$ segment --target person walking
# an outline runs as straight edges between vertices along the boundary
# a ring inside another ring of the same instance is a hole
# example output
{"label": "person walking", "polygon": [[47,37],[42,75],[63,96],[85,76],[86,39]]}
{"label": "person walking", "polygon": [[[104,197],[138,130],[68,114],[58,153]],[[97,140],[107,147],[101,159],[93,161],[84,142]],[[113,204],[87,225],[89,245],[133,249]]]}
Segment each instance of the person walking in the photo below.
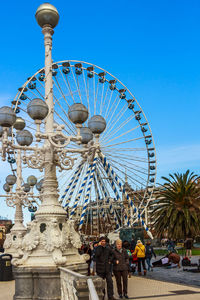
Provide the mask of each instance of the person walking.
{"label": "person walking", "polygon": [[187,237],[185,241],[186,254],[186,258],[187,257],[191,258],[192,254],[193,240],[192,238],[188,237]]}
{"label": "person walking", "polygon": [[[116,239],[116,248],[114,251],[114,255],[113,272],[116,280],[118,295],[119,293],[119,298],[123,299],[123,295],[127,299],[129,298],[127,293],[128,277],[129,261],[129,257],[126,249],[122,248],[122,242],[119,238],[117,241]],[[123,294],[122,292],[122,281],[123,283]]]}
{"label": "person walking", "polygon": [[169,252],[175,252],[175,245],[174,241],[170,238],[167,242],[168,253]]}
{"label": "person walking", "polygon": [[145,256],[145,247],[142,243],[141,240],[138,240],[134,251],[133,255],[136,254],[138,259],[138,273],[141,277],[142,274],[141,269],[141,264],[143,267],[144,275],[145,277],[147,270],[146,272]]}
{"label": "person walking", "polygon": [[[113,282],[111,274],[111,264],[113,263],[114,255],[113,250],[112,252],[111,248],[106,246],[106,237],[101,237],[99,240],[99,244],[95,251],[96,267],[96,271],[97,275],[104,279],[106,279],[107,287],[108,300],[116,300],[113,295],[114,294],[113,289]],[[105,295],[105,290],[104,293]]]}
{"label": "person walking", "polygon": [[91,255],[91,263],[90,267],[91,271],[91,275],[93,275],[93,277],[96,273],[96,259],[95,254],[97,246],[98,248],[98,243],[96,240],[91,247],[92,252]]}
{"label": "person walking", "polygon": [[132,266],[131,268],[132,262],[132,254],[130,248],[130,244],[129,242],[125,240],[124,242],[123,240],[122,247],[122,248],[126,249],[127,253],[129,257],[129,266],[128,273],[128,277],[131,278],[131,272]]}
{"label": "person walking", "polygon": [[149,241],[147,241],[145,249],[145,255],[148,268],[148,271],[151,271],[149,270],[153,271],[153,268],[151,264],[151,261],[153,254],[156,259],[156,255],[154,251],[153,246],[151,246],[151,242]]}

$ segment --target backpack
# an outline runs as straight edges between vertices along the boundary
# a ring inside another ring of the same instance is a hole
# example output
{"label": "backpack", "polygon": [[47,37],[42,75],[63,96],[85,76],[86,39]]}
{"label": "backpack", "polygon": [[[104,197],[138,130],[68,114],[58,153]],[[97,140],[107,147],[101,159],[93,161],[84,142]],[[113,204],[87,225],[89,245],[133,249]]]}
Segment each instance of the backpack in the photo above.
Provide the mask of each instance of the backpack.
{"label": "backpack", "polygon": [[127,248],[127,253],[130,259],[131,256],[132,258],[132,254],[130,250],[128,249]]}
{"label": "backpack", "polygon": [[191,261],[188,257],[184,257],[182,260],[182,266],[191,266]]}

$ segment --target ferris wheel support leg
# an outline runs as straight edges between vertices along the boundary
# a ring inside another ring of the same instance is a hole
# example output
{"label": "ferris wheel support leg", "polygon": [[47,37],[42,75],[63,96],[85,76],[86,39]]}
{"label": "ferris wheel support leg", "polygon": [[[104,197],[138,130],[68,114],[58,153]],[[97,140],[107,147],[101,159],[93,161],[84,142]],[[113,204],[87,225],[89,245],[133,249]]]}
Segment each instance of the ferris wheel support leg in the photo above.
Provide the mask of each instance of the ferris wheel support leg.
{"label": "ferris wheel support leg", "polygon": [[[120,197],[117,190],[113,180],[110,180],[111,185],[116,197],[119,202],[120,198]],[[130,222],[128,218],[128,216],[126,212],[127,211],[124,211],[124,215],[125,221],[126,226],[130,227]],[[108,168],[104,168],[104,169],[108,175],[109,177],[109,172]]]}
{"label": "ferris wheel support leg", "polygon": [[127,193],[122,185],[122,184],[119,180],[116,174],[110,165],[107,161],[106,157],[104,156],[102,152],[101,153],[100,151],[99,156],[104,166],[105,170],[109,170],[108,171],[111,177],[112,176],[113,176],[115,181],[121,189],[128,201],[131,207],[132,210],[133,208],[134,213],[136,213],[139,220],[144,228],[151,239],[153,239],[153,237],[147,226],[143,220],[140,214],[137,209],[134,205],[133,202]]}
{"label": "ferris wheel support leg", "polygon": [[72,210],[70,214],[70,219],[72,219],[73,215],[74,215],[79,201],[82,193],[83,193],[85,185],[86,185],[89,175],[91,172],[93,165],[94,164],[90,164],[87,172],[82,184],[77,196],[74,203]]}
{"label": "ferris wheel support leg", "polygon": [[[74,181],[76,181],[77,178],[79,178],[82,168],[83,164],[83,162],[82,162],[78,165],[77,169],[71,179],[70,182],[64,192],[64,193],[60,199],[59,202],[62,203],[66,196],[70,188]],[[67,202],[65,203],[67,204]],[[67,206],[69,205],[65,205]]]}
{"label": "ferris wheel support leg", "polygon": [[81,231],[84,221],[87,207],[89,199],[92,183],[94,175],[95,170],[96,168],[97,158],[97,154],[95,154],[93,162],[88,185],[87,192],[83,206],[83,208],[80,221],[79,227],[79,231]]}
{"label": "ferris wheel support leg", "polygon": [[[99,172],[96,172],[97,176],[97,180],[99,181],[100,185],[106,199],[108,199],[105,201],[109,204],[110,210],[110,212],[113,216],[114,214],[114,219],[116,223],[116,228],[117,230],[120,226],[115,212],[113,208],[111,198],[109,201],[109,198],[104,186],[104,185],[99,174]],[[117,192],[116,187],[115,189],[116,193],[115,193],[117,196],[118,201],[120,198]]]}

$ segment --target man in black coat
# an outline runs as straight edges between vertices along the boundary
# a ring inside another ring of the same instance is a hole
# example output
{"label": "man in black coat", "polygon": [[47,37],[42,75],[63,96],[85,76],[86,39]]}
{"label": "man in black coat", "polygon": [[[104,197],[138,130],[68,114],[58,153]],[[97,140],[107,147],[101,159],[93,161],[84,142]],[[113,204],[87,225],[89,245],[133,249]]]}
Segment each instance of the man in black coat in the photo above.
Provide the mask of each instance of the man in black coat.
{"label": "man in black coat", "polygon": [[114,257],[112,249],[108,246],[106,244],[106,239],[105,237],[101,237],[99,241],[99,245],[96,249],[95,255],[96,263],[96,271],[97,275],[104,279],[106,279],[107,287],[108,299],[111,300],[115,300],[114,296],[113,295],[113,283],[111,273],[111,266]]}

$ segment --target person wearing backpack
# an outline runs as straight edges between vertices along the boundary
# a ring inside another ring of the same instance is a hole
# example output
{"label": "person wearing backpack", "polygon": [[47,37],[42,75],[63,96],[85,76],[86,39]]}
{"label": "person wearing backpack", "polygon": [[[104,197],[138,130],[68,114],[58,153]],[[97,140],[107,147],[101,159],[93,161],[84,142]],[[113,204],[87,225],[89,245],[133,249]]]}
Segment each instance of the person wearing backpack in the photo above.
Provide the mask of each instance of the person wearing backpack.
{"label": "person wearing backpack", "polygon": [[146,260],[148,267],[148,271],[151,271],[149,270],[153,271],[153,268],[151,264],[151,261],[153,254],[156,259],[156,255],[154,251],[153,246],[151,246],[151,242],[149,241],[147,241],[145,249],[146,259]]}
{"label": "person wearing backpack", "polygon": [[142,274],[141,269],[141,264],[143,267],[144,275],[145,277],[147,270],[146,272],[145,256],[145,247],[142,243],[141,240],[138,240],[134,251],[133,255],[136,254],[138,259],[138,273],[141,277]]}

